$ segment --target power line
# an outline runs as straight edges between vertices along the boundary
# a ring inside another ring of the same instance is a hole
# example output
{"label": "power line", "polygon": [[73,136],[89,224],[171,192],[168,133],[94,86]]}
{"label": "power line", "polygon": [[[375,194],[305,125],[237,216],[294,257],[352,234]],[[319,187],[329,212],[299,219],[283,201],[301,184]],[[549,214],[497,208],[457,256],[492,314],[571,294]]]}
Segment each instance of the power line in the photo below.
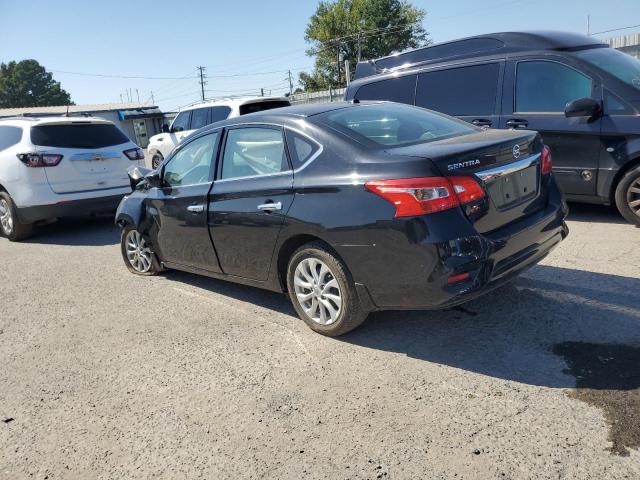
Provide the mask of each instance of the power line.
{"label": "power line", "polygon": [[51,72],[82,76],[84,76],[110,78],[134,79],[157,80],[179,80],[186,77],[158,77],[140,76],[134,75],[130,76],[126,75],[101,74],[95,73],[75,72],[60,70],[53,70],[52,68]]}
{"label": "power line", "polygon": [[614,29],[604,30],[606,31],[595,32],[591,33],[591,35],[595,35],[607,33],[624,30],[640,27],[640,23],[639,25],[635,25],[624,27]]}

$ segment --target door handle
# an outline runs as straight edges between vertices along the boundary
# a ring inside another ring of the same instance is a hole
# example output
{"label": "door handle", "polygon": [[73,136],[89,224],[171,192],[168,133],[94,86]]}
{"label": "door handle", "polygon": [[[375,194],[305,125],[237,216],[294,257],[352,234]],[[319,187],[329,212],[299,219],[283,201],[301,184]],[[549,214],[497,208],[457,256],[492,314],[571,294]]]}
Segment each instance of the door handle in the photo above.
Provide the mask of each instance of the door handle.
{"label": "door handle", "polygon": [[481,119],[476,119],[472,120],[471,124],[481,127],[490,127],[492,124],[491,120],[486,119],[482,119],[480,118]]}
{"label": "door handle", "polygon": [[187,207],[187,209],[188,211],[194,213],[200,213],[204,211],[204,205],[191,205]]}
{"label": "door handle", "polygon": [[261,204],[257,206],[258,210],[270,212],[270,211],[281,210],[282,208],[282,203],[280,202],[266,202],[268,203]]}
{"label": "door handle", "polygon": [[527,127],[528,126],[528,122],[527,120],[519,119],[511,119],[506,122],[506,126],[510,128],[514,128],[514,129]]}

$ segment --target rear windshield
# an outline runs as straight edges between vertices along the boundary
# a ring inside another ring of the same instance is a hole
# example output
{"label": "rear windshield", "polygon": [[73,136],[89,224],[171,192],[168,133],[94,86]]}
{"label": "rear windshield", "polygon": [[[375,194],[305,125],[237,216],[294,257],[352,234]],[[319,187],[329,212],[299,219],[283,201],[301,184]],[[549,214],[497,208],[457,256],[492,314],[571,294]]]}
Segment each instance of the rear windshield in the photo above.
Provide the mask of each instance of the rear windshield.
{"label": "rear windshield", "polygon": [[356,139],[368,141],[385,146],[397,146],[424,143],[472,133],[478,131],[475,127],[453,118],[428,110],[416,107],[393,103],[382,103],[378,104],[361,105],[328,112],[318,117],[334,128]]}
{"label": "rear windshield", "polygon": [[252,103],[247,104],[240,106],[240,114],[242,115],[271,109],[285,107],[290,106],[290,102],[285,100],[280,101],[268,101]]}
{"label": "rear windshield", "polygon": [[83,124],[75,123],[73,124],[67,124],[45,125],[36,126],[31,129],[31,141],[33,145],[61,148],[77,148],[96,149],[114,145],[118,145],[129,142],[129,138],[113,124],[93,124],[87,123]]}

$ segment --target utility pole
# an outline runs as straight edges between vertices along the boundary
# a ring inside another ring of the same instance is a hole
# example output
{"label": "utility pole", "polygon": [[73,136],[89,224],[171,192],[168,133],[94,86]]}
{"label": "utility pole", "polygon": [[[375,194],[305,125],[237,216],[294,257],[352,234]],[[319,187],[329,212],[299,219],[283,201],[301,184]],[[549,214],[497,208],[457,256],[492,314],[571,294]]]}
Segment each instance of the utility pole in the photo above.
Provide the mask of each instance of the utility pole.
{"label": "utility pole", "polygon": [[590,36],[590,15],[587,15],[587,35]]}
{"label": "utility pole", "polygon": [[152,105],[154,105],[155,107],[155,102],[154,95],[153,91],[149,92],[151,93],[151,97]]}
{"label": "utility pole", "polygon": [[345,76],[346,86],[349,86],[350,82],[350,64],[348,59],[347,58],[344,62],[345,66]]}
{"label": "utility pole", "polygon": [[361,42],[360,31],[358,32],[357,41],[357,62],[360,62],[361,60]]}
{"label": "utility pole", "polygon": [[204,79],[205,78],[204,71],[207,68],[203,66],[196,67],[199,71],[200,80],[199,82],[201,86],[201,97],[203,102],[205,99],[205,95],[204,86],[206,83]]}
{"label": "utility pole", "polygon": [[120,102],[123,103],[125,103],[123,101],[123,97],[121,92],[120,95]]}
{"label": "utility pole", "polygon": [[341,76],[341,70],[342,54],[341,54],[339,46],[338,47],[337,75],[337,88],[340,88]]}
{"label": "utility pole", "polygon": [[140,102],[139,92],[137,88],[136,87],[137,100],[139,104]]}
{"label": "utility pole", "polygon": [[289,92],[290,97],[293,93],[293,84],[291,70],[288,71],[289,90]]}
{"label": "utility pole", "polygon": [[261,91],[260,96],[264,96],[264,88],[261,88],[260,91]]}

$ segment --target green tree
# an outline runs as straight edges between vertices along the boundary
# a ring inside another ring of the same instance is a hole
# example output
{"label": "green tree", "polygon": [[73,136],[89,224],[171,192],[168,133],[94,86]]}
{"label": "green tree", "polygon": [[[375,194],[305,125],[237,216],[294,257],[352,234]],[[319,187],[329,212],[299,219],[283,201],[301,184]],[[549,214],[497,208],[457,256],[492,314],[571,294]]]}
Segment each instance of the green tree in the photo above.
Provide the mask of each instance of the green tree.
{"label": "green tree", "polygon": [[[315,68],[312,74],[303,72],[299,76],[299,80],[305,91],[311,91],[342,86],[346,83],[344,68],[344,60],[349,60],[351,73],[355,70],[358,59],[372,59],[410,48],[416,48],[430,44],[427,33],[422,26],[422,21],[426,15],[424,10],[415,7],[405,0],[324,0],[319,3],[315,13],[311,17],[305,32],[305,40],[312,45],[307,51],[308,56],[315,56]],[[337,62],[341,55],[342,63]]]}
{"label": "green tree", "polygon": [[67,105],[72,103],[69,94],[61,88],[60,83],[53,80],[52,74],[48,72],[36,60],[31,59],[18,62],[12,61],[0,64],[0,108],[10,108]]}

